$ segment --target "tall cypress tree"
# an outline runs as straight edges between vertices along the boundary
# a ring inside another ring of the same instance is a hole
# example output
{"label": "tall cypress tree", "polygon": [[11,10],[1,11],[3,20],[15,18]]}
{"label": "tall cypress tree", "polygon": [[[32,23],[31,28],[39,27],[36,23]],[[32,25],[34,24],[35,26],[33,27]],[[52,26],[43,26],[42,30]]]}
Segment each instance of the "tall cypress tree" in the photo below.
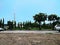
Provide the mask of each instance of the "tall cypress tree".
{"label": "tall cypress tree", "polygon": [[4,28],[4,19],[3,17],[2,27]]}

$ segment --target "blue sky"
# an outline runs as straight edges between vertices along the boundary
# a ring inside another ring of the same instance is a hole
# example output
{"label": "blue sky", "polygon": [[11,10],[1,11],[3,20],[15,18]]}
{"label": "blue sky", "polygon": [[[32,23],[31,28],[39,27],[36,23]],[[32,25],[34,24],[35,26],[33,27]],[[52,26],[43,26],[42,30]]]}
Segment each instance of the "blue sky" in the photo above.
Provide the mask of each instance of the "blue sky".
{"label": "blue sky", "polygon": [[33,18],[34,15],[41,12],[46,13],[50,15],[51,14],[57,14],[59,17],[60,13],[60,0],[0,0],[0,19],[4,18],[5,19],[5,23],[7,23],[8,20],[14,20],[14,12],[16,16],[16,21],[19,22],[28,21],[32,21],[33,22],[34,21]]}

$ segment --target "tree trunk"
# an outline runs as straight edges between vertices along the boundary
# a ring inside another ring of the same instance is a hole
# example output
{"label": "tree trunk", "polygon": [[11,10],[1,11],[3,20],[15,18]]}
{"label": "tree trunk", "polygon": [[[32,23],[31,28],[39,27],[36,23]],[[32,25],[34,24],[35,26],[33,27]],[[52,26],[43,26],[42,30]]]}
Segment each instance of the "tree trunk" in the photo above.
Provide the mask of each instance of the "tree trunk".
{"label": "tree trunk", "polygon": [[41,22],[39,22],[39,30],[41,30]]}
{"label": "tree trunk", "polygon": [[55,27],[54,21],[56,20],[53,20],[52,28],[53,27],[52,29],[54,30],[54,25]]}

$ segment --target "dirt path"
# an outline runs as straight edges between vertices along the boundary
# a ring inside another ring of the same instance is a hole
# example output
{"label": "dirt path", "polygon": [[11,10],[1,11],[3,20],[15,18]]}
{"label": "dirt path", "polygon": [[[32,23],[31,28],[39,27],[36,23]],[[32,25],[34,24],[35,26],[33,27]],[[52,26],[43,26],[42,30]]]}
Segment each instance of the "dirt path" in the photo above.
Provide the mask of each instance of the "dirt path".
{"label": "dirt path", "polygon": [[28,34],[29,33],[22,34],[24,33],[6,33],[8,34],[4,33],[6,34],[1,33],[0,36],[0,45],[60,45],[60,34],[36,34],[30,33]]}
{"label": "dirt path", "polygon": [[39,31],[35,30],[37,31],[33,31],[25,30],[27,31],[22,30],[14,31],[15,30],[11,31],[12,30],[8,31],[0,31],[0,33],[39,33],[37,34],[41,33],[39,34],[44,33],[49,33],[58,34],[59,33],[60,34],[58,31]]}

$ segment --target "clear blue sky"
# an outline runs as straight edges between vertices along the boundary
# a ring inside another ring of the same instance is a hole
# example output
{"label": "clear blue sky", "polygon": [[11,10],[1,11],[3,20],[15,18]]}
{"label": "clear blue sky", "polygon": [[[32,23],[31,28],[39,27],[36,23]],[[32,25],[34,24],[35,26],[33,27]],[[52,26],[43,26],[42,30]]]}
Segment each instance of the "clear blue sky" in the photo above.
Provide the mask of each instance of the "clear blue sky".
{"label": "clear blue sky", "polygon": [[9,20],[13,20],[14,18],[14,11],[16,16],[16,21],[19,22],[28,21],[32,21],[33,23],[34,19],[33,21],[33,16],[38,13],[41,12],[49,14],[53,14],[51,13],[56,14],[59,16],[60,14],[60,0],[0,0],[0,19],[4,18],[5,19],[5,23]]}

